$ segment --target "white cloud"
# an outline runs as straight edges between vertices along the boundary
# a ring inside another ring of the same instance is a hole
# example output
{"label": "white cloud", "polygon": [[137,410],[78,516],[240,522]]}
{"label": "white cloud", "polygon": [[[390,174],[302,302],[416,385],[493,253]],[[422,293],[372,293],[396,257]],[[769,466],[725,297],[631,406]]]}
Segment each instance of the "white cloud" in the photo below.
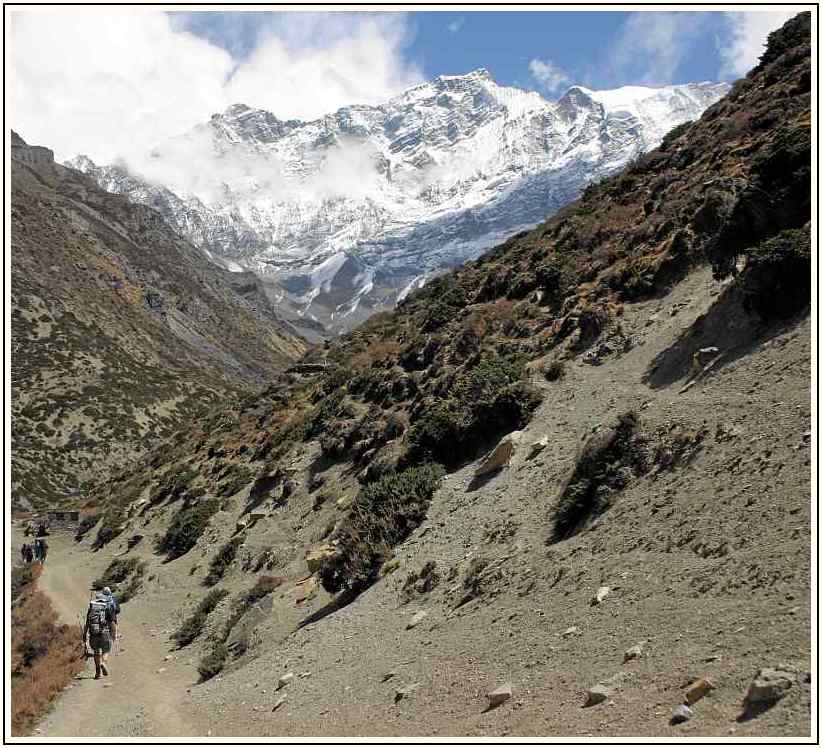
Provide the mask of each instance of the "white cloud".
{"label": "white cloud", "polygon": [[27,141],[52,147],[60,160],[83,152],[102,164],[119,158],[151,171],[143,157],[154,144],[189,129],[237,101],[271,111],[280,118],[315,118],[346,104],[379,102],[422,79],[421,73],[402,56],[408,30],[404,14],[287,13],[262,26],[252,52],[238,61],[220,47],[186,31],[184,23],[154,9],[12,11],[8,33],[9,64],[7,71],[11,124]]}
{"label": "white cloud", "polygon": [[448,31],[452,33],[458,33],[463,26],[465,22],[465,17],[461,17],[447,24]]}
{"label": "white cloud", "polygon": [[570,82],[570,78],[566,72],[549,60],[532,59],[529,64],[529,69],[532,75],[543,89],[551,93],[555,92]]}
{"label": "white cloud", "polygon": [[707,19],[706,14],[691,12],[643,11],[630,14],[608,54],[608,71],[613,82],[629,80],[637,84],[654,85],[664,85],[672,82],[692,43],[701,31]]}
{"label": "white cloud", "polygon": [[722,63],[719,74],[724,79],[742,77],[757,64],[760,56],[764,50],[768,34],[782,26],[785,22],[797,13],[793,11],[767,11],[729,12],[725,13],[728,26],[727,38],[722,39],[718,44],[718,50]]}

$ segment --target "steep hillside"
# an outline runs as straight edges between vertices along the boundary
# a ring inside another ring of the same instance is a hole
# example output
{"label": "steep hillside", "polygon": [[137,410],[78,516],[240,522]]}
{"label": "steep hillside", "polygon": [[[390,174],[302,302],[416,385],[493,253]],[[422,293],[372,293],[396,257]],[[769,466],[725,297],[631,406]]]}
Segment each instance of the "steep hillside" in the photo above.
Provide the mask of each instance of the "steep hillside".
{"label": "steep hillside", "polygon": [[30,147],[14,133],[12,147],[12,323],[13,503],[20,508],[61,500],[90,478],[97,479],[112,466],[130,462],[211,404],[252,385],[257,387],[304,352],[306,343],[278,317],[252,273],[232,274],[214,267],[200,252],[175,234],[155,211],[103,191],[80,173],[55,164],[48,148]]}
{"label": "steep hillside", "polygon": [[[695,123],[679,128],[622,172],[588,188],[584,196],[548,221],[412,294],[392,313],[382,314],[305,359],[262,391],[202,417],[135,465],[89,492],[87,509],[101,513],[86,541],[106,553],[130,553],[150,565],[135,603],[149,622],[167,631],[169,608],[182,625],[168,643],[174,677],[193,683],[176,707],[208,734],[732,735],[806,735],[810,730],[810,234],[810,14],[804,13],[773,34],[760,64]],[[698,678],[709,678],[713,687],[680,725],[668,721]],[[776,668],[778,684],[743,698],[760,668]],[[483,693],[508,682],[514,697],[492,710]]]}
{"label": "steep hillside", "polygon": [[[700,83],[656,88],[628,87],[605,92],[573,87],[557,101],[544,100],[539,94],[496,84],[484,69],[461,76],[443,76],[404,92],[380,106],[351,106],[312,122],[278,120],[274,114],[237,104],[193,131],[156,146],[142,176],[130,173],[124,165],[98,166],[83,156],[69,163],[94,177],[102,187],[157,207],[182,234],[228,268],[249,267],[280,283],[283,304],[294,309],[295,318],[317,319],[332,330],[347,330],[374,312],[389,308],[435,273],[473,258],[516,231],[531,227],[574,198],[586,184],[616,170],[638,154],[655,147],[669,129],[697,117],[728,90],[727,84]],[[189,163],[199,165],[192,175]]]}

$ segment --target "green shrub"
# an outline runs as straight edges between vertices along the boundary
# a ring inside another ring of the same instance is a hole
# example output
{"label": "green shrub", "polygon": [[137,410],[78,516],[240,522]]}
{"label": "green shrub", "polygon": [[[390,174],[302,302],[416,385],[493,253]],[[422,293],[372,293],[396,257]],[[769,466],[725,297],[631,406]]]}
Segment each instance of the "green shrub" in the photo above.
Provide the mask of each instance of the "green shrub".
{"label": "green shrub", "polygon": [[94,580],[92,584],[93,588],[99,590],[107,586],[113,589],[119,584],[123,582],[137,569],[140,564],[140,560],[136,558],[119,558],[112,561],[100,577]]}
{"label": "green shrub", "polygon": [[259,577],[253,586],[239,598],[227,623],[224,638],[227,638],[234,626],[242,617],[248,609],[258,601],[274,591],[285,581],[282,577],[264,575]]}
{"label": "green shrub", "polygon": [[559,360],[553,360],[549,365],[545,367],[544,372],[545,379],[550,382],[556,382],[564,376],[565,370],[564,363]]}
{"label": "green shrub", "polygon": [[101,548],[119,535],[122,531],[122,525],[125,519],[125,515],[123,507],[118,501],[109,505],[104,514],[93,543],[94,550]]}
{"label": "green shrub", "polygon": [[158,552],[167,554],[168,561],[179,558],[193,548],[206,528],[210,519],[219,509],[220,503],[217,498],[210,498],[182,508],[175,514],[165,534],[159,542],[157,548]]}
{"label": "green shrub", "polygon": [[202,633],[208,616],[229,593],[222,589],[213,589],[206,595],[192,614],[183,622],[178,630],[170,637],[181,647],[186,646],[192,642]]}
{"label": "green shrub", "polygon": [[428,464],[407,469],[399,473],[388,475],[361,489],[336,537],[339,552],[325,561],[320,571],[320,578],[324,587],[330,592],[337,592],[344,589],[358,594],[376,580],[380,567],[389,556],[391,548],[406,539],[425,518],[431,499],[444,473],[440,465]]}
{"label": "green shrub", "polygon": [[211,586],[221,579],[234,560],[238,550],[243,541],[243,537],[239,536],[230,540],[221,547],[211,561],[209,565],[209,570],[204,582],[206,585]]}
{"label": "green shrub", "polygon": [[481,360],[473,369],[461,374],[450,389],[448,399],[436,401],[418,415],[408,434],[409,449],[408,460],[410,464],[437,462],[450,468],[455,467],[463,461],[474,457],[486,441],[525,425],[540,401],[539,392],[522,380],[523,362],[517,358],[497,356]]}
{"label": "green shrub", "polygon": [[456,280],[450,275],[445,275],[428,283],[425,289],[425,294],[428,300],[425,316],[422,325],[422,332],[432,332],[442,327],[455,318],[460,311],[467,305],[467,299],[465,293]]}
{"label": "green shrub", "polygon": [[208,680],[221,672],[224,667],[229,654],[226,645],[222,642],[216,642],[209,654],[203,657],[198,666],[198,670],[202,681]]}
{"label": "green shrub", "polygon": [[623,489],[635,476],[644,474],[648,469],[648,455],[645,440],[640,432],[638,419],[632,411],[620,416],[615,427],[596,434],[587,441],[580,452],[573,471],[557,498],[553,532],[555,542],[568,538],[580,531],[592,519],[606,511],[611,505],[615,493]]}
{"label": "green shrub", "polygon": [[109,587],[115,595],[119,604],[124,604],[134,597],[139,588],[146,569],[146,563],[136,558],[129,558],[125,559],[116,559],[112,561],[100,577],[94,580],[92,584],[93,588],[99,590],[105,587]]}
{"label": "green shrub", "polygon": [[75,540],[79,542],[97,523],[99,520],[101,515],[98,513],[85,516],[81,519],[78,525],[75,535]]}
{"label": "green shrub", "polygon": [[13,605],[28,586],[34,582],[37,572],[34,570],[38,568],[36,565],[26,565],[22,566],[16,566],[11,569],[11,601]]}
{"label": "green shrub", "polygon": [[685,134],[693,125],[693,121],[687,121],[678,125],[668,132],[663,138],[660,148],[662,150],[668,150],[672,144]]}
{"label": "green shrub", "polygon": [[740,279],[745,308],[758,314],[765,320],[788,318],[810,305],[811,289],[811,255],[810,232],[807,227],[802,229],[787,230],[749,250],[747,254],[747,263]]}

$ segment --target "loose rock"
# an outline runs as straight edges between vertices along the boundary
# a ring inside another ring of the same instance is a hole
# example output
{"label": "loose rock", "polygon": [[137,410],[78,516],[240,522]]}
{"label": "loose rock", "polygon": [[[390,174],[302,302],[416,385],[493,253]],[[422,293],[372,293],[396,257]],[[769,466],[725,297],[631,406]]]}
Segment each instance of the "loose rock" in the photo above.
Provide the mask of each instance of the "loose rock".
{"label": "loose rock", "polygon": [[685,697],[685,703],[690,706],[697,702],[709,693],[715,688],[714,684],[707,678],[700,678],[692,683],[688,688]]}
{"label": "loose rock", "polygon": [[610,592],[610,587],[606,586],[601,586],[597,591],[591,601],[591,605],[598,605],[607,597]]}
{"label": "loose rock", "polygon": [[624,663],[642,656],[643,649],[645,642],[641,642],[631,647],[625,651],[624,656]]}
{"label": "loose rock", "polygon": [[603,684],[597,684],[586,690],[586,700],[584,706],[589,707],[600,703],[611,697],[613,692],[611,688]]}
{"label": "loose rock", "polygon": [[503,703],[512,697],[512,687],[510,683],[506,683],[489,692],[486,695],[489,700],[489,707],[495,707]]}
{"label": "loose rock", "polygon": [[673,725],[679,724],[690,720],[693,715],[693,711],[686,704],[681,704],[673,712],[670,722]]}
{"label": "loose rock", "polygon": [[774,703],[783,697],[796,681],[796,673],[768,668],[761,668],[749,688],[744,701],[750,706],[760,706]]}
{"label": "loose rock", "polygon": [[273,712],[282,706],[286,699],[286,695],[285,694],[281,696],[273,703],[271,711]]}
{"label": "loose rock", "polygon": [[293,672],[289,672],[279,678],[277,688],[278,690],[286,686],[294,677]]}
{"label": "loose rock", "polygon": [[427,612],[423,611],[419,611],[413,616],[405,628],[408,630],[415,628],[423,619],[427,617]]}
{"label": "loose rock", "polygon": [[580,633],[580,629],[576,626],[572,626],[565,630],[562,635],[565,638],[578,635]]}

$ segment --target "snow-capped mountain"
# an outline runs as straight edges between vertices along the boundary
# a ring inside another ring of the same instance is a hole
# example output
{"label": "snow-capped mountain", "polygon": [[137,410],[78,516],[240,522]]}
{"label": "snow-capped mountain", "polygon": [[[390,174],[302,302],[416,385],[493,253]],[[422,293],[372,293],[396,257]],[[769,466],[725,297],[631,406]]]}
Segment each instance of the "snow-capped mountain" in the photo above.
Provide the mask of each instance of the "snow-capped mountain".
{"label": "snow-capped mountain", "polygon": [[225,268],[254,270],[278,283],[281,302],[335,330],[349,327],[374,311],[392,305],[437,270],[466,261],[515,232],[534,225],[577,196],[584,185],[613,172],[639,153],[655,147],[676,124],[695,119],[729,89],[726,84],[703,83],[653,88],[630,87],[598,92],[575,85],[554,103],[533,92],[497,85],[484,69],[462,76],[444,76],[410,89],[380,106],[350,106],[312,122],[279,120],[274,114],[237,104],[192,131],[161,144],[138,169],[124,165],[99,167],[82,155],[67,164],[93,176],[102,187],[158,208],[173,226]]}

